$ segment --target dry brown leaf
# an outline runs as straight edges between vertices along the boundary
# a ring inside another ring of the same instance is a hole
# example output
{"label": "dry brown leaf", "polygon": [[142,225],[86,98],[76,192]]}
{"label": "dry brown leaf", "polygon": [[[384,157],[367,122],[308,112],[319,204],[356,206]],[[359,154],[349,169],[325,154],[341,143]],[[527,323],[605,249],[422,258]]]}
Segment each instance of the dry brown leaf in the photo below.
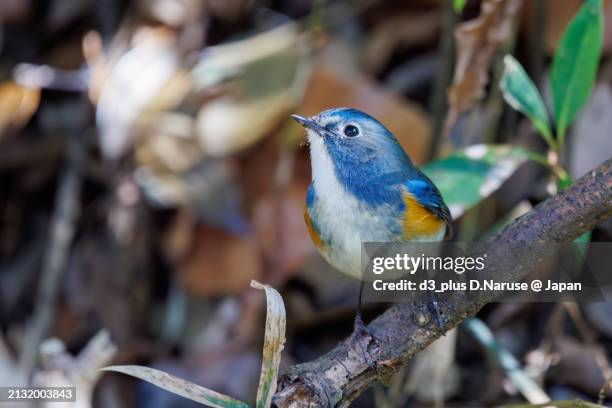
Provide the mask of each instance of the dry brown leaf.
{"label": "dry brown leaf", "polygon": [[198,226],[194,232],[192,248],[178,267],[179,277],[184,287],[193,294],[204,296],[216,296],[243,292],[252,279],[258,279],[261,274],[262,265],[258,249],[252,237],[234,235],[216,228],[205,226]]}
{"label": "dry brown leaf", "polygon": [[[99,90],[96,113],[96,122],[99,130],[100,148],[106,158],[117,159],[132,147],[133,139],[133,129],[143,113],[149,113],[170,108],[179,103],[187,88],[186,81],[187,76],[181,71],[180,55],[175,46],[176,39],[172,31],[162,28],[141,27],[130,34],[131,43],[135,45],[127,50],[124,43],[120,42],[108,51],[108,56],[100,57],[96,36],[92,34],[86,37],[83,47],[92,71],[90,96],[94,101]],[[102,86],[95,81],[103,81]]]}
{"label": "dry brown leaf", "polygon": [[206,5],[210,14],[222,20],[231,21],[235,21],[244,16],[251,10],[253,9],[254,2],[250,0],[214,0],[206,2]]}
{"label": "dry brown leaf", "polygon": [[162,248],[168,260],[176,262],[183,258],[191,246],[193,238],[193,231],[195,223],[195,218],[188,209],[180,207],[171,223],[165,231],[162,237]]}
{"label": "dry brown leaf", "polygon": [[24,126],[38,108],[40,100],[40,90],[19,85],[12,81],[8,81],[0,84],[0,141],[5,137],[7,132],[17,130]]}
{"label": "dry brown leaf", "polygon": [[83,56],[88,67],[89,73],[88,94],[89,98],[94,105],[97,105],[100,95],[109,76],[112,68],[104,52],[104,47],[101,36],[97,31],[90,31],[83,36],[82,43],[82,50]]}
{"label": "dry brown leaf", "polygon": [[296,182],[285,189],[279,197],[269,196],[264,197],[255,204],[253,216],[253,225],[263,250],[270,259],[274,259],[275,263],[283,273],[295,271],[302,266],[314,248],[309,238],[304,220],[304,201],[306,196],[307,186]]}
{"label": "dry brown leaf", "polygon": [[433,9],[425,12],[417,13],[403,13],[396,15],[390,15],[375,26],[371,34],[368,38],[362,59],[365,67],[370,72],[380,72],[397,50],[405,50],[417,46],[422,46],[428,42],[433,40],[439,30],[440,22],[439,10]]}
{"label": "dry brown leaf", "polygon": [[239,151],[254,144],[281,123],[297,105],[303,94],[303,84],[308,65],[303,59],[303,51],[297,26],[293,23],[289,23],[239,41],[230,42],[206,48],[202,58],[192,71],[196,90],[203,91],[224,82],[232,91],[211,100],[200,108],[196,121],[196,128],[199,140],[204,151],[209,155],[220,157]]}
{"label": "dry brown leaf", "polygon": [[286,327],[286,313],[282,297],[275,289],[268,285],[264,285],[254,280],[251,283],[251,287],[265,291],[266,295],[267,307],[264,345],[261,371],[256,401],[256,408],[269,408],[272,404],[272,398],[276,392],[279,368],[281,360],[281,353],[284,347]]}
{"label": "dry brown leaf", "polygon": [[604,0],[604,27],[603,46],[602,44],[604,54],[609,55],[612,50],[612,0]]}
{"label": "dry brown leaf", "polygon": [[207,103],[199,112],[196,121],[196,128],[202,148],[207,154],[216,157],[222,157],[249,147],[265,136],[288,116],[296,100],[291,89],[289,89],[278,93],[260,98],[253,98],[247,101],[239,101],[231,97],[221,97]]}
{"label": "dry brown leaf", "polygon": [[449,108],[445,124],[445,130],[447,134],[456,122],[460,115],[469,109],[484,96],[486,86],[488,82],[488,73],[494,55],[500,46],[509,39],[512,33],[514,21],[522,2],[521,0],[485,0],[481,5],[480,17],[460,24],[455,31],[457,55],[453,82],[448,92]]}
{"label": "dry brown leaf", "polygon": [[162,371],[148,367],[133,365],[125,365],[121,366],[111,366],[101,369],[104,371],[111,371],[126,374],[148,382],[167,391],[199,403],[205,406],[219,408],[248,408],[247,404],[243,402],[222,394]]}
{"label": "dry brown leaf", "polygon": [[[313,68],[305,99],[298,113],[308,115],[313,115],[325,109],[344,106],[355,108],[366,112],[380,121],[396,136],[404,149],[417,164],[423,164],[430,127],[427,115],[418,105],[401,99],[396,95],[377,86],[368,78],[361,76],[352,76],[348,78],[323,67],[318,66]],[[295,124],[296,129],[300,126]]]}
{"label": "dry brown leaf", "polygon": [[152,167],[162,173],[168,173],[172,175],[179,174],[193,168],[202,161],[203,154],[196,140],[192,138],[194,125],[194,119],[187,114],[163,111],[147,114],[143,114],[137,122],[137,127],[133,132],[135,143],[134,149],[137,165]]}

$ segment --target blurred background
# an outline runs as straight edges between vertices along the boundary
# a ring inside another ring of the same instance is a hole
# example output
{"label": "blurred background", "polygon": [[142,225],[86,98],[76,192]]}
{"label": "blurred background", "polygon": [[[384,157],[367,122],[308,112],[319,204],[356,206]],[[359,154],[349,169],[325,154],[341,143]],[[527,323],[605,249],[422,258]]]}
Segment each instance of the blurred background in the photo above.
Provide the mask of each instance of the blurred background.
{"label": "blurred background", "polygon": [[[363,0],[1,0],[0,5],[0,385],[25,384],[32,375],[38,384],[80,384],[79,407],[191,407],[197,404],[124,375],[99,374],[96,368],[111,364],[140,364],[157,368],[248,402],[254,401],[260,368],[265,316],[265,297],[248,285],[252,278],[275,287],[282,295],[287,309],[287,341],[280,369],[321,356],[351,332],[358,284],[331,269],[316,253],[303,222],[304,197],[311,177],[304,131],[287,116],[292,113],[311,115],[330,107],[349,106],[366,111],[392,130],[416,164],[424,165],[475,144],[516,146],[539,152],[553,167],[560,165],[575,179],[612,156],[612,1],[603,1],[604,22],[601,55],[591,95],[568,132],[564,150],[550,151],[527,119],[505,103],[499,87],[505,54],[514,54],[549,104],[549,68],[565,28],[583,2],[578,0],[389,1]],[[501,346],[515,356],[523,372],[553,399],[597,399],[612,393],[604,384],[612,378],[612,304],[489,304],[479,315]],[[524,401],[525,397],[473,332],[467,329],[454,333],[437,350],[437,359],[422,353],[386,388],[377,385],[353,403],[359,407],[487,406]],[[479,199],[470,198],[469,179],[446,181],[459,239],[479,240],[561,189],[547,169],[532,161],[492,157],[476,185]],[[454,174],[446,161],[430,167],[442,182]],[[593,241],[610,241],[610,222],[592,232]],[[384,304],[365,305],[367,320],[384,310]]]}

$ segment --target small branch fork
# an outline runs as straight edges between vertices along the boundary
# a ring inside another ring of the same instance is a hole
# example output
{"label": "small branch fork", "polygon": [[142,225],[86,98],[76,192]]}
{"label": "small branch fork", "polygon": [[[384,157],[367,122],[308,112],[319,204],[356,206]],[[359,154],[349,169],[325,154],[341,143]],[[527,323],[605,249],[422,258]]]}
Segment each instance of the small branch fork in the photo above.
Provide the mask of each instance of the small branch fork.
{"label": "small branch fork", "polygon": [[[423,312],[418,311],[410,304],[396,304],[368,325],[368,332],[377,338],[375,343],[369,333],[363,333],[360,340],[374,365],[368,365],[351,339],[346,339],[325,355],[314,361],[292,366],[280,380],[278,389],[273,401],[276,407],[311,407],[346,406],[376,381],[382,381],[397,371],[411,358],[442,335],[433,317],[423,318]],[[484,279],[493,278],[497,281],[517,282],[531,272],[552,245],[567,243],[612,217],[612,158],[590,172],[566,189],[542,203],[472,251],[473,257],[487,253],[487,268],[484,272]],[[495,300],[489,290],[476,293],[468,300],[458,294],[450,298],[443,307],[443,328],[447,331],[460,324],[463,320],[476,314],[484,304]]]}

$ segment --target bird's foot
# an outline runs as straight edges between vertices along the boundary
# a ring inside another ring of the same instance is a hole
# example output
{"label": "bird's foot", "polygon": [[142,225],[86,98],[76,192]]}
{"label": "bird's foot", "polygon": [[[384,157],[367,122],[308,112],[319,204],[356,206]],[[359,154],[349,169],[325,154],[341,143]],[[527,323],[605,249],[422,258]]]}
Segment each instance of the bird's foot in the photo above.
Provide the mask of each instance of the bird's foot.
{"label": "bird's foot", "polygon": [[433,312],[436,323],[438,328],[442,334],[442,336],[446,336],[446,331],[444,321],[444,314],[441,308],[442,305],[448,310],[454,312],[454,310],[450,304],[443,299],[438,298],[435,293],[429,292],[429,303]]}
{"label": "bird's foot", "polygon": [[431,303],[432,308],[434,312],[434,315],[438,328],[442,334],[442,336],[445,336],[446,332],[445,328],[444,330],[444,325],[442,317],[442,313],[440,309],[440,306],[437,300],[432,300]]}
{"label": "bird's foot", "polygon": [[[375,371],[376,367],[376,363],[369,356],[367,349],[368,344],[371,342],[378,342],[378,340],[374,334],[364,323],[360,313],[357,313],[355,317],[353,331],[351,335],[351,343],[357,346],[369,368]],[[369,336],[369,340],[367,339]]]}

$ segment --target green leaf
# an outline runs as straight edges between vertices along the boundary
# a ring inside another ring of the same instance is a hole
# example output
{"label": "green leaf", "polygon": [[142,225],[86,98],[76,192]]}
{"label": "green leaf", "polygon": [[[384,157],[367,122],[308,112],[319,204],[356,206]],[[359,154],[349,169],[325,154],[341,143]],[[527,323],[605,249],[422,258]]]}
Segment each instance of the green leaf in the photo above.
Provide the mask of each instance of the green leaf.
{"label": "green leaf", "polygon": [[167,373],[156,369],[141,366],[131,365],[123,365],[121,366],[112,366],[101,369],[104,371],[112,371],[126,374],[141,379],[168,391],[207,406],[215,408],[248,408],[248,404],[200,386]]}
{"label": "green leaf", "polygon": [[588,231],[586,232],[574,240],[574,242],[579,243],[591,243],[592,231]]}
{"label": "green leaf", "polygon": [[557,186],[558,190],[562,190],[569,186],[573,183],[573,181],[569,175],[565,174],[564,177],[559,177],[557,181]]}
{"label": "green leaf", "polygon": [[551,148],[555,149],[555,143],[549,125],[548,113],[542,98],[539,92],[519,62],[511,55],[504,56],[504,71],[500,83],[500,88],[507,103],[511,105],[514,109],[523,113],[529,118],[536,129],[542,136]]}
{"label": "green leaf", "polygon": [[519,147],[504,145],[494,145],[478,144],[455,152],[443,159],[428,164],[421,169],[438,187],[454,218],[457,218],[496,191],[518,168],[522,164],[528,160],[528,154],[526,150]]}
{"label": "green leaf", "polygon": [[253,279],[250,286],[261,290],[265,290],[267,303],[267,311],[265,327],[265,336],[261,371],[256,401],[256,408],[269,408],[276,390],[281,354],[285,342],[286,316],[283,300],[279,293],[273,288],[267,285],[261,284]]}
{"label": "green leaf", "polygon": [[603,14],[601,0],[587,0],[581,7],[566,29],[556,50],[553,60],[550,81],[554,114],[559,144],[563,145],[564,136],[567,128],[587,99],[594,82],[602,48]]}
{"label": "green leaf", "polygon": [[455,12],[459,14],[460,13],[462,12],[467,0],[453,0],[453,7]]}

